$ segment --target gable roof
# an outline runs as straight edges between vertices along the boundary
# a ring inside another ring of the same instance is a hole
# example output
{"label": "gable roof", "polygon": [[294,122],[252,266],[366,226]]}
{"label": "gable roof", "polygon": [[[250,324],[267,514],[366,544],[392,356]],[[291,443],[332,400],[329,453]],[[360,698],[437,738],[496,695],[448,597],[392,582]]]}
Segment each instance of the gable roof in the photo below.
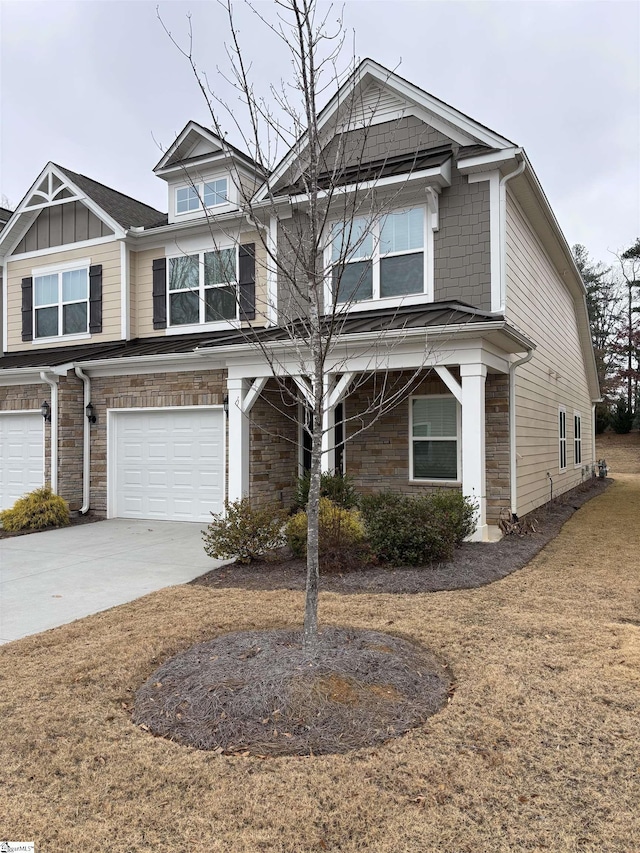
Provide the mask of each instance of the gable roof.
{"label": "gable roof", "polygon": [[[367,58],[362,61],[318,115],[318,128],[322,129],[347,101],[351,96],[364,91],[372,83],[392,93],[409,108],[424,117],[425,122],[440,130],[462,146],[474,146],[479,145],[497,149],[513,147],[514,143],[500,135],[371,59]],[[276,167],[257,193],[255,199],[260,202],[266,198],[272,187],[275,187],[304,149],[306,137],[305,131]]]}
{"label": "gable roof", "polygon": [[148,227],[165,223],[167,219],[167,215],[156,209],[119,192],[86,176],[72,171],[56,164],[53,164],[80,190],[90,198],[106,213],[124,228],[137,227]]}
{"label": "gable roof", "polygon": [[[217,157],[223,159],[230,156],[239,161],[252,172],[257,172],[263,177],[266,171],[247,154],[209,129],[191,119],[185,126],[153,169],[154,173],[160,175],[167,170],[177,167],[185,167]],[[211,149],[208,153],[204,152],[193,157],[193,153],[202,142]]]}

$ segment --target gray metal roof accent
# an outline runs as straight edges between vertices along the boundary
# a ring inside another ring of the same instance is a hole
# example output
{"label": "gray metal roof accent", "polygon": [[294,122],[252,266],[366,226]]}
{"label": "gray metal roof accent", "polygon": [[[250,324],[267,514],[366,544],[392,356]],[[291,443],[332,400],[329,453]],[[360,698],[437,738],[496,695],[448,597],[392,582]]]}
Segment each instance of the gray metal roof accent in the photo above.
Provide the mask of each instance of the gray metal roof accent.
{"label": "gray metal roof accent", "polygon": [[[405,174],[440,166],[453,156],[453,151],[450,145],[424,149],[406,154],[391,156],[368,162],[359,162],[353,165],[347,166],[333,173],[324,173],[318,177],[318,186],[323,190],[335,186],[343,186],[359,182],[379,180],[386,177]],[[286,187],[277,189],[277,195],[298,195],[307,192],[304,181],[301,177],[297,182]]]}
{"label": "gray metal roof accent", "polygon": [[[206,349],[219,350],[249,343],[257,337],[262,343],[288,341],[298,330],[294,328],[274,327],[250,331],[224,330],[184,335],[164,335],[133,340],[60,347],[43,350],[29,350],[0,356],[0,377],[3,370],[46,368],[76,362],[186,353]],[[337,319],[337,334],[362,334],[436,327],[451,325],[470,325],[498,321],[503,319],[458,302],[442,302],[416,306],[406,306],[393,309],[385,308],[348,314]],[[327,318],[328,325],[332,318]]]}
{"label": "gray metal roof accent", "polygon": [[55,164],[82,192],[88,196],[107,214],[124,228],[135,227],[149,227],[167,223],[167,215],[147,205],[106,186],[92,179]]}

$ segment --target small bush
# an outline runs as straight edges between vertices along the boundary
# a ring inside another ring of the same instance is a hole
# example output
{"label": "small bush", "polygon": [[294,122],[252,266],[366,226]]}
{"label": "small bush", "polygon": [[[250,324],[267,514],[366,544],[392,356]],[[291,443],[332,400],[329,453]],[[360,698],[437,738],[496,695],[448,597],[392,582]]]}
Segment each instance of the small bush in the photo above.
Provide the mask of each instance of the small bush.
{"label": "small bush", "polygon": [[49,486],[45,486],[25,495],[17,500],[12,508],[0,512],[0,522],[4,530],[11,532],[26,530],[38,530],[51,527],[62,527],[70,524],[69,508],[67,502],[59,496],[53,493]]}
{"label": "small bush", "polygon": [[[365,541],[364,527],[359,512],[338,506],[325,497],[321,497],[319,512],[319,553],[321,561],[321,568],[326,571],[345,570],[361,566],[371,561],[371,553]],[[308,520],[306,512],[301,511],[289,519],[286,529],[287,541],[294,555],[301,558],[306,556],[307,546],[307,528]]]}
{"label": "small bush", "polygon": [[429,496],[434,512],[439,515],[440,523],[451,528],[454,534],[455,545],[459,545],[476,530],[477,504],[473,501],[463,496],[461,492],[450,490],[442,490]]}
{"label": "small bush", "polygon": [[416,497],[412,497],[389,492],[362,497],[361,508],[367,538],[376,557],[382,561],[397,565],[420,565],[451,559],[455,546],[475,530],[475,509],[474,504],[458,493],[448,493],[444,492]]}
{"label": "small bush", "polygon": [[[333,474],[326,472],[321,474],[320,496],[327,498],[337,505],[348,510],[358,508],[360,497],[352,481],[348,476],[339,473]],[[302,511],[307,507],[310,483],[310,475],[308,471],[304,476],[298,479],[296,491],[295,508]]]}
{"label": "small bush", "polygon": [[213,520],[203,534],[204,548],[207,555],[217,559],[230,559],[235,557],[239,563],[248,563],[258,558],[272,556],[276,549],[285,544],[284,525],[286,514],[279,506],[271,505],[253,508],[248,497],[243,499],[225,504],[226,513],[212,514]]}

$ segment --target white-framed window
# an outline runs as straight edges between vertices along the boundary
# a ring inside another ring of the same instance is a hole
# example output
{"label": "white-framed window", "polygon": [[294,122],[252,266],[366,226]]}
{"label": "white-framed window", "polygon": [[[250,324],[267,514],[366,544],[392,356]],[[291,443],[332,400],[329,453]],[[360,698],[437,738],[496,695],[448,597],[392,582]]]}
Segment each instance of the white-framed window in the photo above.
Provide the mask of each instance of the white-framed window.
{"label": "white-framed window", "polygon": [[582,463],[582,447],[581,424],[581,414],[577,412],[574,412],[574,465],[579,467]]}
{"label": "white-framed window", "polygon": [[334,223],[330,230],[325,264],[330,269],[328,297],[339,306],[386,300],[399,300],[428,294],[428,212],[426,204],[390,212],[374,220],[364,217],[354,218],[347,222]]}
{"label": "white-framed window", "polygon": [[430,395],[428,396],[412,396],[409,401],[410,411],[410,480],[460,482],[460,408],[455,398],[451,395]]}
{"label": "white-framed window", "polygon": [[233,247],[168,258],[167,269],[167,302],[168,327],[236,320],[238,315],[237,273],[238,267],[238,247]]}
{"label": "white-framed window", "polygon": [[558,417],[559,447],[559,470],[566,470],[567,464],[567,440],[566,417],[566,410],[564,407],[560,407]]}
{"label": "white-framed window", "polygon": [[207,209],[227,204],[228,200],[228,179],[225,177],[213,180],[177,188],[175,192],[176,214],[183,214],[199,210],[203,207]]}
{"label": "white-framed window", "polygon": [[89,314],[89,265],[83,262],[82,266],[71,268],[53,268],[34,271],[33,278],[33,327],[35,339],[50,338],[88,334]]}

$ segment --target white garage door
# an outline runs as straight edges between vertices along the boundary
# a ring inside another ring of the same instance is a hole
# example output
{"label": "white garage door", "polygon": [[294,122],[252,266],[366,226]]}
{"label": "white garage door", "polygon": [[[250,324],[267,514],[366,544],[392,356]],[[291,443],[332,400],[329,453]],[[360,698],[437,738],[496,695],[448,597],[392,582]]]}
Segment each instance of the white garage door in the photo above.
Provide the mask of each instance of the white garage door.
{"label": "white garage door", "polygon": [[40,411],[25,413],[0,413],[0,510],[11,507],[20,496],[44,485],[44,422]]}
{"label": "white garage door", "polygon": [[184,408],[110,411],[109,471],[110,515],[116,517],[186,521],[211,521],[210,512],[222,512],[224,501],[224,415],[221,408]]}

